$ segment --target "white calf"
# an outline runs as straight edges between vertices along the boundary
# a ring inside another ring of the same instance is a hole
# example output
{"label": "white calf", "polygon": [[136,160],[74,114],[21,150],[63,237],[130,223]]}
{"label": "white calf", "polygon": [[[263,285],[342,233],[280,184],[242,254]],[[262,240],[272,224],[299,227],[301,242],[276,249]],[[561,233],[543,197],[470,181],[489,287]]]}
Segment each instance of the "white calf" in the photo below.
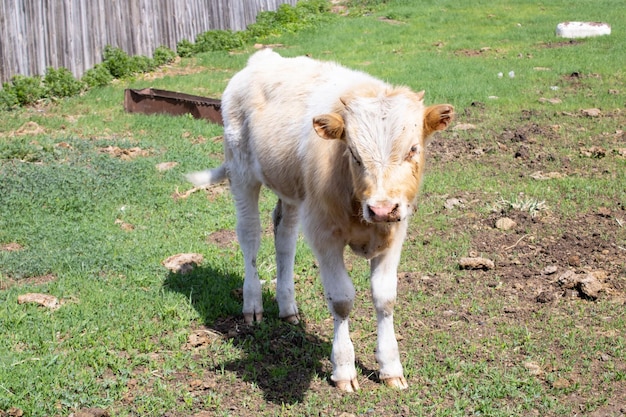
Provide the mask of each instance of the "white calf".
{"label": "white calf", "polygon": [[237,234],[244,255],[245,269],[243,314],[247,323],[263,319],[262,293],[255,263],[261,234],[258,204],[260,187],[265,184],[280,197],[273,214],[277,269],[277,299],[280,317],[294,323],[299,319],[294,293],[293,268],[299,221],[318,260],[326,298],[334,320],[334,335],[331,358],[333,365],[332,379],[341,390],[350,391],[358,389],[354,350],[349,334],[348,320],[355,296],[355,290],[344,264],[343,253],[346,245],[371,262],[371,286],[378,324],[377,360],[380,366],[380,379],[392,387],[407,388],[394,331],[393,312],[396,298],[397,270],[409,216],[413,213],[424,167],[427,139],[435,131],[445,129],[452,119],[454,111],[451,105],[423,106],[423,92],[415,93],[405,87],[394,87],[363,73],[347,69],[334,63],[317,61],[306,57],[284,58],[269,49],[252,55],[246,67],[232,78],[223,95],[222,108],[224,123],[225,163],[219,168],[190,174],[188,179],[199,186],[229,179],[237,210]]}

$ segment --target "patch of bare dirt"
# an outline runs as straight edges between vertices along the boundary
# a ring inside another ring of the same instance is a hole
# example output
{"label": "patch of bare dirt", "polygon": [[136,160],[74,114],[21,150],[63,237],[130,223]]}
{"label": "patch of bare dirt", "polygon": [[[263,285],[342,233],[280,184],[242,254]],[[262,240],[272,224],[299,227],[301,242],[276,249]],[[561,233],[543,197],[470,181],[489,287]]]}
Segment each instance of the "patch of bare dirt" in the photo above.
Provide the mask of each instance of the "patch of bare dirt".
{"label": "patch of bare dirt", "polygon": [[12,287],[17,286],[37,286],[46,284],[52,282],[56,280],[56,276],[51,274],[26,278],[17,280],[10,278],[4,278],[0,279],[0,290],[5,290]]}
{"label": "patch of bare dirt", "polygon": [[[626,231],[621,223],[626,219],[626,210],[622,207],[600,209],[595,213],[581,214],[571,219],[561,220],[550,214],[533,217],[526,212],[514,211],[506,214],[517,224],[513,230],[506,232],[497,228],[496,223],[504,214],[496,212],[481,221],[478,230],[472,231],[472,248],[475,252],[488,254],[496,264],[497,275],[504,279],[509,287],[518,289],[529,302],[545,303],[572,296],[593,299],[600,297],[606,297],[622,300],[626,294],[626,248],[622,246],[626,240]],[[558,278],[568,271],[575,273],[579,284],[569,288]],[[592,284],[596,286],[595,297],[585,290],[585,284],[580,284],[589,274],[597,280]]]}
{"label": "patch of bare dirt", "polygon": [[8,136],[16,136],[35,135],[44,134],[46,130],[34,121],[27,122],[11,134]]}
{"label": "patch of bare dirt", "polygon": [[551,49],[554,48],[559,48],[566,47],[575,46],[582,43],[581,41],[573,39],[569,40],[568,40],[553,42],[547,42],[540,44],[545,48]]}
{"label": "patch of bare dirt", "polygon": [[476,57],[483,56],[488,53],[494,52],[498,52],[489,47],[483,47],[479,49],[464,49],[455,51],[455,55],[459,56],[472,57]]}
{"label": "patch of bare dirt", "polygon": [[11,243],[0,244],[0,251],[5,251],[9,252],[18,251],[23,249],[23,246],[18,243],[14,242],[9,242]]}
{"label": "patch of bare dirt", "polygon": [[98,150],[102,153],[105,153],[123,160],[130,160],[134,159],[138,157],[144,157],[150,155],[150,151],[145,150],[138,147],[126,148],[121,148],[117,146],[108,146]]}
{"label": "patch of bare dirt", "polygon": [[223,229],[212,233],[206,239],[207,243],[213,244],[222,247],[235,247],[238,243],[236,232],[232,230]]}
{"label": "patch of bare dirt", "polygon": [[180,65],[181,58],[177,56],[175,60],[170,64],[164,65],[153,71],[148,73],[141,74],[140,79],[149,81],[158,79],[163,78],[169,76],[181,76],[195,74],[201,72],[206,69],[201,66],[196,65],[192,60],[187,66]]}

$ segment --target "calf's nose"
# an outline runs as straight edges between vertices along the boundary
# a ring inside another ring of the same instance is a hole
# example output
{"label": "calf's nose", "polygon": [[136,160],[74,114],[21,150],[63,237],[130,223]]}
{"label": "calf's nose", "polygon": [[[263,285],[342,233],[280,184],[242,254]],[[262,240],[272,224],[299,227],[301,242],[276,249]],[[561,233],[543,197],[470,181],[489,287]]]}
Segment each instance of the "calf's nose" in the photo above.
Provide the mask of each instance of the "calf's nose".
{"label": "calf's nose", "polygon": [[394,203],[381,203],[374,205],[368,205],[368,214],[372,221],[377,222],[389,222],[400,221],[399,215],[398,211],[399,205]]}

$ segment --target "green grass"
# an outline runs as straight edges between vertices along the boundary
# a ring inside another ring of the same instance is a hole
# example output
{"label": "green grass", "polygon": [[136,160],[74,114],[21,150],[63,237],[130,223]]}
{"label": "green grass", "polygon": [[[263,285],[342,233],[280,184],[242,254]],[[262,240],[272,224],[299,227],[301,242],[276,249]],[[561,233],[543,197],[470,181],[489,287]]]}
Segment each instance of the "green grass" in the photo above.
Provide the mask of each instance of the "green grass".
{"label": "green grass", "polygon": [[[626,203],[626,161],[610,152],[623,147],[624,106],[626,18],[612,1],[472,2],[398,0],[385,2],[355,2],[350,17],[335,18],[316,29],[272,37],[267,42],[284,44],[280,54],[334,60],[392,82],[425,91],[427,103],[448,102],[456,106],[459,123],[473,123],[476,130],[443,132],[434,141],[419,205],[403,253],[396,320],[409,389],[399,393],[375,383],[375,315],[370,303],[367,262],[350,255],[347,262],[359,292],[352,327],[363,391],[353,395],[339,395],[328,382],[332,323],[324,301],[315,260],[301,238],[296,258],[297,298],[306,325],[294,328],[278,321],[272,285],[264,286],[265,323],[250,329],[241,325],[242,257],[236,244],[211,244],[211,233],[235,230],[234,210],[229,192],[197,192],[184,199],[173,199],[173,192],[190,189],[182,174],[221,163],[221,127],[187,117],[148,116],[123,112],[123,88],[153,87],[218,98],[232,75],[243,66],[252,50],[208,53],[184,60],[161,78],[139,78],[115,83],[57,103],[0,113],[0,245],[19,244],[20,250],[0,250],[0,416],[13,407],[30,416],[67,415],[85,407],[103,407],[113,416],[160,415],[184,416],[205,410],[217,415],[410,415],[451,416],[570,415],[609,407],[613,398],[624,400],[626,324],[620,312],[626,266],[611,276],[617,299],[606,297],[594,302],[564,300],[553,306],[539,305],[511,292],[512,278],[497,270],[477,274],[458,270],[456,259],[473,251],[497,201],[543,200],[558,223],[548,223],[540,233],[525,225],[537,241],[567,233],[580,217],[607,206],[622,214]],[[557,22],[583,18],[612,23],[613,35],[564,44],[553,35]],[[258,262],[261,280],[272,280],[275,272],[270,213],[276,198],[264,191],[261,204],[264,233]],[[185,252],[202,253],[205,261],[188,275],[170,274],[160,263],[169,256]],[[30,292],[52,294],[64,302],[56,311],[17,302],[18,296]],[[513,155],[522,143],[509,138],[521,130],[533,136],[525,140],[541,157],[537,168]],[[626,247],[625,226],[618,226],[617,219],[601,231],[610,247]],[[205,327],[218,334],[212,342],[195,349],[188,345],[190,333]],[[103,151],[110,146],[145,150],[145,155],[125,161]],[[564,178],[538,182],[528,176],[534,170],[563,172]],[[605,158],[584,157],[579,149],[600,146],[608,151]],[[464,199],[465,209],[446,210],[442,207],[450,196]],[[598,107],[604,116],[588,119],[580,110]],[[542,376],[530,375],[526,363],[540,364]],[[42,129],[38,133],[20,134],[27,122]],[[161,162],[179,163],[164,173],[155,168]],[[540,102],[541,97],[562,99],[558,105]],[[530,259],[524,262],[542,269],[541,259]],[[124,231],[119,221],[134,227]],[[533,123],[543,129],[532,134]]]}

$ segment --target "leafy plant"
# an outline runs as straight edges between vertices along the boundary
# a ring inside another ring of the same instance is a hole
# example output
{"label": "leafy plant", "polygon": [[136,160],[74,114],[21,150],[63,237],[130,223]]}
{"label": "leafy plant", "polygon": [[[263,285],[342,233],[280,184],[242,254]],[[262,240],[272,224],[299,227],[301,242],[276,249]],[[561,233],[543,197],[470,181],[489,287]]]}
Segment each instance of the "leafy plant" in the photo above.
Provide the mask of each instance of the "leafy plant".
{"label": "leafy plant", "polygon": [[312,27],[321,22],[329,10],[329,5],[327,1],[319,0],[311,0],[297,3],[295,7],[288,4],[283,4],[275,11],[265,11],[258,14],[256,22],[248,26],[247,31],[247,36],[252,39],[257,39],[272,36],[276,36],[285,33],[294,33],[305,28]]}
{"label": "leafy plant", "polygon": [[46,71],[43,81],[47,97],[52,98],[60,98],[73,96],[78,94],[84,89],[84,84],[76,79],[68,69],[62,67],[58,69],[56,69],[49,67]]}
{"label": "leafy plant", "polygon": [[3,87],[0,91],[0,110],[10,110],[17,106],[19,102],[16,95],[14,90],[10,88],[9,83],[3,83]]}
{"label": "leafy plant", "polygon": [[4,83],[3,88],[15,97],[19,105],[27,105],[32,104],[45,97],[45,89],[39,76],[30,77],[21,75],[12,76],[10,84]]}
{"label": "leafy plant", "polygon": [[228,30],[212,30],[203,33],[197,36],[195,45],[194,46],[194,53],[200,53],[214,51],[227,51],[244,47],[244,40],[241,32],[235,32]]}
{"label": "leafy plant", "polygon": [[153,59],[156,66],[161,66],[171,62],[176,58],[176,52],[165,46],[160,46],[156,48],[153,54]]}
{"label": "leafy plant", "polygon": [[181,57],[189,57],[193,55],[194,51],[194,46],[193,42],[192,42],[187,39],[183,39],[177,43],[177,54]]}
{"label": "leafy plant", "polygon": [[107,66],[103,64],[96,64],[93,68],[86,71],[81,80],[90,88],[92,88],[106,85],[111,82],[114,78],[110,72]]}
{"label": "leafy plant", "polygon": [[131,75],[153,71],[157,66],[153,59],[142,55],[131,56],[130,63],[130,67],[131,73],[128,75]]}
{"label": "leafy plant", "polygon": [[104,50],[103,57],[103,66],[104,64],[114,78],[123,78],[133,74],[132,61],[128,54],[120,48],[107,45]]}

